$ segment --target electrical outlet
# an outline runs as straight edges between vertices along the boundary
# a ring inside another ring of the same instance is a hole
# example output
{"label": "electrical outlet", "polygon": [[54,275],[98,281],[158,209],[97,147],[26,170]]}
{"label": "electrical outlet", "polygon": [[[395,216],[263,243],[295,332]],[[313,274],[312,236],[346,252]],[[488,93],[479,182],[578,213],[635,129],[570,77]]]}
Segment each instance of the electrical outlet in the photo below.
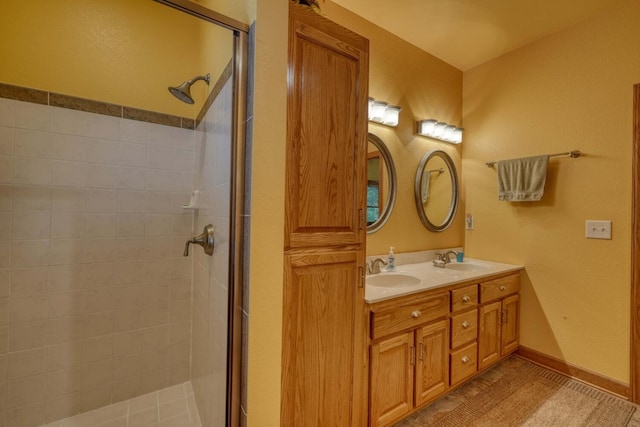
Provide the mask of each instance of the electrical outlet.
{"label": "electrical outlet", "polygon": [[465,225],[466,230],[474,230],[474,219],[472,215],[473,214],[467,213],[466,216],[466,227]]}
{"label": "electrical outlet", "polygon": [[585,234],[586,238],[597,239],[611,239],[611,221],[599,220],[587,220]]}

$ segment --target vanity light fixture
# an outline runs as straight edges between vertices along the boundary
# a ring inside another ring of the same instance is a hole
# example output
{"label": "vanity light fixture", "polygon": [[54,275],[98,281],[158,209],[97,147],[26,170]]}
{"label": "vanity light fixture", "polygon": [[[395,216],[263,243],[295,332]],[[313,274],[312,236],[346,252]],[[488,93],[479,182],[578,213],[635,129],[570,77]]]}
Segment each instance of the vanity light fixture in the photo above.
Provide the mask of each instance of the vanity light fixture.
{"label": "vanity light fixture", "polygon": [[398,106],[391,106],[387,103],[382,101],[378,101],[373,98],[368,98],[368,120],[373,122],[382,124],[393,127],[397,127],[399,120],[399,114],[402,109]]}
{"label": "vanity light fixture", "polygon": [[462,137],[463,129],[443,122],[439,122],[430,118],[429,120],[425,120],[417,121],[417,134],[454,144],[460,144],[462,141]]}

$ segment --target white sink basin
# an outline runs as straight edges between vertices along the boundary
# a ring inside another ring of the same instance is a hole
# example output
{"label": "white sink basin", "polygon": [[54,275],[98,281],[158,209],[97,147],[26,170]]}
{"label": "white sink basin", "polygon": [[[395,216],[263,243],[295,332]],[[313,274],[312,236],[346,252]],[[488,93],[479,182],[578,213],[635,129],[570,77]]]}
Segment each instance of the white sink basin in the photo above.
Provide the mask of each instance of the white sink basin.
{"label": "white sink basin", "polygon": [[472,263],[467,263],[463,262],[461,263],[451,263],[446,265],[445,269],[459,271],[474,272],[478,272],[490,269],[488,267],[480,264]]}
{"label": "white sink basin", "polygon": [[366,284],[373,286],[387,288],[407,287],[416,285],[420,283],[420,279],[411,275],[400,273],[382,273],[366,277]]}

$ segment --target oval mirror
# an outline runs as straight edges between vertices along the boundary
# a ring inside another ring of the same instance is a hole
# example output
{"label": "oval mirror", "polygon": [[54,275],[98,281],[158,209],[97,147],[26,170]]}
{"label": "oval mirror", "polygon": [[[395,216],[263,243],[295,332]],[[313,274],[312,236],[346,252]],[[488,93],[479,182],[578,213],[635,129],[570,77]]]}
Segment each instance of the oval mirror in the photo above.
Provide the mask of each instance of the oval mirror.
{"label": "oval mirror", "polygon": [[387,221],[393,208],[396,197],[396,170],[390,152],[382,140],[374,134],[368,133],[368,140],[367,183],[367,233],[372,233],[378,231]]}
{"label": "oval mirror", "polygon": [[418,214],[424,226],[432,232],[441,232],[450,227],[457,211],[459,199],[459,188],[456,168],[451,158],[445,151],[435,149],[426,153],[418,166],[414,188],[415,200]]}

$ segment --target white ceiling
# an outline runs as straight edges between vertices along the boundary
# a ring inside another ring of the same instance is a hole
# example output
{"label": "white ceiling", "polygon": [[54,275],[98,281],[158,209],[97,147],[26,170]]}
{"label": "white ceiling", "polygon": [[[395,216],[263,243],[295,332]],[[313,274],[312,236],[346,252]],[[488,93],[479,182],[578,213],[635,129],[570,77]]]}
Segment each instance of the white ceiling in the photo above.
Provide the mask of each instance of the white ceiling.
{"label": "white ceiling", "polygon": [[618,4],[622,0],[331,0],[336,3],[463,71],[514,50],[587,19]]}

